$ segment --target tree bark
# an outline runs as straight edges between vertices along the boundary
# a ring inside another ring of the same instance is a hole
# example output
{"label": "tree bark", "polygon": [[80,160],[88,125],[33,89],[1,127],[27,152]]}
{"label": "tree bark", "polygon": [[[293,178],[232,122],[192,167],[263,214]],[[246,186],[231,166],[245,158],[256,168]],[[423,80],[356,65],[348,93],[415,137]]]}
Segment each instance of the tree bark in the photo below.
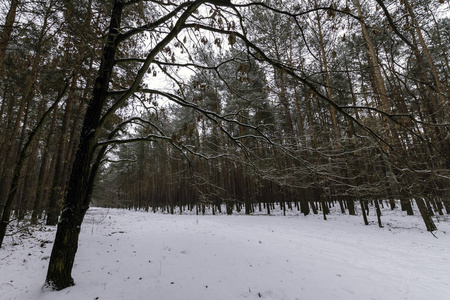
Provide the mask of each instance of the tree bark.
{"label": "tree bark", "polygon": [[437,228],[432,218],[431,212],[430,212],[425,203],[424,199],[416,199],[416,202],[424,222],[428,231],[432,232],[437,230]]}
{"label": "tree bark", "polygon": [[56,160],[56,164],[52,188],[50,194],[49,205],[47,215],[47,220],[46,225],[56,225],[60,211],[61,205],[61,200],[64,196],[66,182],[65,181],[64,167],[66,163],[66,152],[68,141],[69,126],[72,110],[73,100],[75,96],[76,84],[78,79],[78,75],[75,75],[72,79],[72,83],[66,103],[65,112],[60,135]]}
{"label": "tree bark", "polygon": [[1,35],[0,40],[0,70],[2,70],[4,60],[5,60],[6,53],[6,49],[10,39],[11,34],[13,30],[13,26],[15,21],[16,14],[18,3],[19,5],[19,0],[12,0],[11,5],[5,20],[4,28]]}
{"label": "tree bark", "polygon": [[38,177],[37,184],[37,189],[33,203],[33,209],[31,219],[31,224],[36,224],[38,219],[41,214],[42,210],[41,203],[41,199],[44,199],[44,192],[47,181],[48,173],[49,150],[52,138],[57,116],[58,108],[56,107],[54,111],[50,127],[49,128],[47,137],[41,160],[41,164]]}
{"label": "tree bark", "polygon": [[78,240],[82,222],[89,205],[93,184],[93,179],[95,174],[92,174],[91,164],[94,160],[95,148],[99,133],[100,119],[107,97],[108,88],[111,78],[118,44],[117,39],[119,31],[124,3],[121,1],[115,1],[114,6],[112,10],[107,43],[104,47],[102,61],[100,67],[99,73],[94,86],[93,95],[89,103],[84,120],[79,143],[74,162],[64,206],[59,223],[51,255],[46,278],[46,285],[52,289],[56,290],[60,290],[73,285],[74,281],[71,275],[74,261],[78,246]]}

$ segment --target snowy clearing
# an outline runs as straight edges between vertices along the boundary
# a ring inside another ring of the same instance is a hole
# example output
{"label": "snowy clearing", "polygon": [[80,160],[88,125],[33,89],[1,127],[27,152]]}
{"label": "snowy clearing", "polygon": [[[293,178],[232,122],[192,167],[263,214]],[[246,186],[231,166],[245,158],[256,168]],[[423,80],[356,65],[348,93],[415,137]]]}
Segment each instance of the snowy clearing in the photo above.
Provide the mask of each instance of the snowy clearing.
{"label": "snowy clearing", "polygon": [[55,229],[49,226],[15,238],[7,237],[5,248],[0,250],[0,299],[7,299],[169,299],[209,300],[214,299],[331,299],[335,300],[366,299],[394,300],[403,299],[449,299],[450,281],[450,225],[447,217],[440,217],[436,238],[426,231],[419,216],[404,216],[397,212],[384,212],[383,220],[387,226],[381,229],[375,225],[363,226],[361,216],[329,215],[326,222],[319,216],[222,216],[170,215],[110,209],[91,208],[83,226],[73,274],[76,285],[59,292],[42,291]]}

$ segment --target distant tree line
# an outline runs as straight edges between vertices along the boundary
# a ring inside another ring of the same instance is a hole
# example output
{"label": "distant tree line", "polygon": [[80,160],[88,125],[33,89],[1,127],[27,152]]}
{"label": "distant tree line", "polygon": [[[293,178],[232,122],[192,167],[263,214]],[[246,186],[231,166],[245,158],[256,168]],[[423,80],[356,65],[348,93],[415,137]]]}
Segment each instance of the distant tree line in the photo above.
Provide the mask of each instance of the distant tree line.
{"label": "distant tree line", "polygon": [[[98,205],[145,209],[163,209],[173,213],[176,207],[202,212],[208,205],[215,214],[225,204],[228,214],[237,209],[248,214],[263,207],[269,214],[272,204],[279,203],[282,207],[295,208],[305,214],[322,212],[328,214],[327,206],[337,203],[343,213],[355,214],[358,207],[364,212],[370,202],[378,214],[384,199],[392,210],[398,206],[409,215],[413,214],[412,206],[417,205],[429,231],[436,229],[430,216],[450,211],[448,176],[448,112],[445,98],[440,96],[437,87],[448,81],[447,51],[442,41],[448,19],[438,19],[441,6],[424,2],[412,8],[408,2],[389,12],[389,19],[405,16],[404,23],[389,24],[388,18],[380,19],[381,6],[362,7],[359,1],[353,1],[353,6],[344,8],[351,16],[331,10],[316,10],[302,19],[303,28],[301,32],[291,16],[259,9],[252,10],[247,19],[256,31],[266,32],[257,41],[279,61],[283,61],[294,70],[310,74],[311,86],[301,86],[298,79],[287,72],[247,54],[245,42],[222,50],[209,41],[195,53],[206,67],[200,70],[186,82],[177,82],[180,96],[212,113],[225,116],[238,112],[238,118],[258,129],[209,118],[204,112],[174,104],[158,108],[158,96],[151,99],[153,106],[146,108],[146,118],[161,128],[171,140],[119,145],[114,150],[114,160],[105,165],[94,199]],[[339,106],[322,102],[315,93],[315,88]],[[134,136],[143,138],[151,125],[137,128]],[[321,7],[319,1],[311,1],[304,6]],[[421,19],[420,28],[413,26]]]}

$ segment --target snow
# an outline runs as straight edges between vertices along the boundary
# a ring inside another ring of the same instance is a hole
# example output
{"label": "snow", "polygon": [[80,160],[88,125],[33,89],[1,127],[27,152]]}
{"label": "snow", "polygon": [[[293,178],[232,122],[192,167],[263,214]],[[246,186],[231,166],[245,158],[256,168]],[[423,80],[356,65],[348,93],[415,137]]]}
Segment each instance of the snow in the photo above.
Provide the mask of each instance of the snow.
{"label": "snow", "polygon": [[301,216],[227,215],[170,215],[112,209],[90,208],[81,230],[80,243],[73,272],[76,285],[58,292],[42,290],[55,231],[54,227],[35,228],[28,234],[7,238],[5,248],[0,250],[0,299],[77,299],[190,299],[194,300],[267,299],[331,299],[335,300],[364,299],[396,300],[401,299],[449,299],[450,281],[450,225],[447,217],[440,217],[436,238],[426,231],[419,216],[406,216],[398,211],[383,211],[384,228],[378,228],[373,215],[370,226],[362,225],[362,216],[331,214],[325,222],[320,215]]}

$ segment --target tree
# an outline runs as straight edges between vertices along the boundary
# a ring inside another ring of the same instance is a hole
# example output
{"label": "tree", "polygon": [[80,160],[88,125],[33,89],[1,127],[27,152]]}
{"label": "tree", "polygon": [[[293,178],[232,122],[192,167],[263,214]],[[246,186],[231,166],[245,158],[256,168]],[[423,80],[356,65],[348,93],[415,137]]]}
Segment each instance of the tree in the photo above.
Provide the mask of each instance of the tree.
{"label": "tree", "polygon": [[[65,200],[49,264],[46,281],[49,286],[55,289],[62,289],[73,284],[71,272],[78,245],[78,238],[82,222],[90,203],[95,177],[107,146],[103,146],[100,150],[96,151],[98,147],[97,143],[103,126],[116,110],[121,107],[132,94],[137,91],[145,74],[156,57],[183,29],[186,21],[205,1],[186,2],[178,6],[172,11],[156,20],[143,26],[124,33],[120,32],[124,8],[133,5],[135,1],[127,2],[116,0],[113,4],[107,39],[103,51],[98,76],[95,81],[92,98],[89,102],[85,116],[84,121]],[[173,26],[161,40],[153,48],[148,54],[128,89],[113,102],[108,102],[108,95],[119,45],[139,32],[146,31],[165,23],[174,17],[178,17]]]}

